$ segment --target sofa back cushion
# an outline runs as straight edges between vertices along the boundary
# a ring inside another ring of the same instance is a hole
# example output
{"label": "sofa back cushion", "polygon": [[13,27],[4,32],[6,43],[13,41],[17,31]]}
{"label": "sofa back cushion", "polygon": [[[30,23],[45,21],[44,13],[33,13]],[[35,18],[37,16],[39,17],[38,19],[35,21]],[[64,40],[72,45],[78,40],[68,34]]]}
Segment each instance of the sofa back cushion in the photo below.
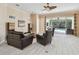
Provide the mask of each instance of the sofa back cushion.
{"label": "sofa back cushion", "polygon": [[46,37],[47,39],[51,39],[52,37],[52,31],[46,31]]}
{"label": "sofa back cushion", "polygon": [[9,33],[13,34],[20,35],[21,38],[25,37],[24,36],[23,32],[13,31],[9,31]]}

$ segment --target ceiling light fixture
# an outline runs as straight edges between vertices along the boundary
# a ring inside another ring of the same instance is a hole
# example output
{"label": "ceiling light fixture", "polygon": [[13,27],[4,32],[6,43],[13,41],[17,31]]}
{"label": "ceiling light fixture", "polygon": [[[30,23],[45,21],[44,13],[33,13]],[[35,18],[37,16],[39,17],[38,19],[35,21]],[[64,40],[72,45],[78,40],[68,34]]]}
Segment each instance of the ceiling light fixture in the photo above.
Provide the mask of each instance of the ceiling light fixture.
{"label": "ceiling light fixture", "polygon": [[18,7],[21,5],[17,4],[15,5]]}
{"label": "ceiling light fixture", "polygon": [[57,6],[50,6],[48,2],[44,7],[43,5],[44,9],[45,10],[49,10],[47,11],[57,8]]}

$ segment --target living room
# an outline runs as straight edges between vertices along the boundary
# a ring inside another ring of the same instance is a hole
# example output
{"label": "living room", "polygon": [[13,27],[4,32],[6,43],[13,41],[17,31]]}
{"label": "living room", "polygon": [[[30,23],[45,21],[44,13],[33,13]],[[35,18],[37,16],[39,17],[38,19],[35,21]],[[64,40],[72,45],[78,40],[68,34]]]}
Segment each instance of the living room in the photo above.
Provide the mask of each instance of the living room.
{"label": "living room", "polygon": [[[61,54],[79,54],[78,51],[79,51],[78,44],[79,46],[78,42],[79,42],[78,40],[79,32],[78,28],[79,29],[78,25],[79,25],[78,23],[79,15],[78,3],[56,3],[58,4],[54,3],[0,3],[0,20],[1,18],[0,25],[0,39],[1,37],[0,41],[1,49],[0,47],[1,52],[0,54],[7,55],[12,54],[16,54],[14,55],[19,54],[17,55],[22,54],[26,54],[24,55],[33,54],[50,54],[54,55]],[[72,24],[71,24],[72,26],[67,29],[69,29],[67,33],[69,34],[69,35],[57,33],[55,35],[55,31],[53,31],[57,29],[53,29],[56,27],[53,27],[52,31],[50,28],[51,24],[49,27],[46,22],[46,21],[50,19],[54,19],[52,18],[57,18],[57,20],[62,19],[70,19],[72,20]],[[24,42],[24,46],[21,47],[20,43],[16,42],[17,38],[19,38],[20,40],[20,38],[16,36],[12,34],[18,33],[19,32],[23,34],[25,34],[23,35],[28,37],[25,37],[29,39],[30,40],[21,39],[23,40],[24,40],[22,43]],[[42,37],[42,40],[37,40],[40,38],[39,34],[42,35],[44,34],[45,35],[46,30],[51,30],[46,37],[50,40],[46,41],[47,38],[43,40],[44,37]],[[53,7],[57,9],[50,10],[47,10],[51,8],[50,7],[51,6],[55,6]],[[10,41],[9,39],[14,39],[15,41]],[[30,36],[26,36],[29,35],[30,32],[31,34]],[[70,45],[72,44],[76,45],[74,46]],[[7,38],[7,34],[8,35],[8,41]],[[45,9],[43,8],[47,8],[47,9]],[[76,47],[75,49],[73,48]],[[19,49],[16,48],[21,48]],[[49,7],[46,7],[48,6],[49,6]],[[52,37],[51,35],[52,33]],[[27,41],[27,45],[26,43]],[[69,48],[70,46],[70,50]],[[65,50],[66,48],[66,52]],[[41,11],[43,12],[40,12]],[[74,40],[75,39],[77,40]],[[31,43],[28,43],[29,42]],[[52,44],[49,44],[50,43]],[[64,44],[65,43],[67,44]],[[10,46],[11,45],[13,46]],[[30,46],[27,46],[28,45]],[[65,46],[67,47],[64,47]],[[55,50],[52,50],[53,49]],[[73,51],[70,51],[71,50]]]}

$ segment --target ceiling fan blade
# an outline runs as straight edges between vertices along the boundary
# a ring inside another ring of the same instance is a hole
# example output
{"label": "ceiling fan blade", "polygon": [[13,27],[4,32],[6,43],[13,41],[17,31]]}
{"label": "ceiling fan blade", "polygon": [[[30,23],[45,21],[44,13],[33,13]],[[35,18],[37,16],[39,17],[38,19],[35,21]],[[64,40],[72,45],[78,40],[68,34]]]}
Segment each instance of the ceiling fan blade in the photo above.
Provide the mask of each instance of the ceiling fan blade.
{"label": "ceiling fan blade", "polygon": [[52,6],[50,7],[48,8],[50,9],[54,9],[58,6]]}
{"label": "ceiling fan blade", "polygon": [[46,6],[42,6],[45,8],[48,8],[49,7],[49,3],[48,2]]}
{"label": "ceiling fan blade", "polygon": [[58,6],[49,6],[49,4],[48,2],[46,6],[43,6],[44,8],[43,12],[45,10],[51,10],[56,8]]}
{"label": "ceiling fan blade", "polygon": [[47,6],[42,6],[45,8],[47,8]]}
{"label": "ceiling fan blade", "polygon": [[49,6],[49,3],[47,3],[47,6]]}

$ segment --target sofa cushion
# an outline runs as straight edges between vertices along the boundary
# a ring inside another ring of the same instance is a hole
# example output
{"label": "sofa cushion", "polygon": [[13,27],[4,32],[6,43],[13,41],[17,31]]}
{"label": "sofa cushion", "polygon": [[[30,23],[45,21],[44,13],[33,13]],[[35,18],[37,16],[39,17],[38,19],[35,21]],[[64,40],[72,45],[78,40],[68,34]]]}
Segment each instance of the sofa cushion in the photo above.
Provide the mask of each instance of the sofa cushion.
{"label": "sofa cushion", "polygon": [[24,36],[28,36],[32,33],[27,33],[25,34],[24,35]]}

